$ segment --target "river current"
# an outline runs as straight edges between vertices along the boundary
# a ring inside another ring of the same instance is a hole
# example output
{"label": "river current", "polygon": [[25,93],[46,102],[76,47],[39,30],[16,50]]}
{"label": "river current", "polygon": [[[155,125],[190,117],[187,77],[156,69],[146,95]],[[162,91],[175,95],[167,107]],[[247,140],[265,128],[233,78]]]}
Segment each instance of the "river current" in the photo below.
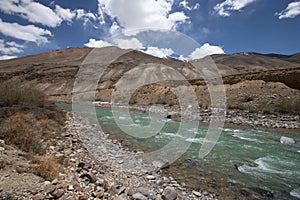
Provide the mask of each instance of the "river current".
{"label": "river current", "polygon": [[[300,198],[300,134],[287,131],[278,133],[270,131],[227,127],[222,129],[222,133],[212,151],[205,157],[201,159],[198,156],[200,147],[205,141],[205,137],[208,127],[207,125],[199,125],[198,128],[191,124],[185,122],[186,131],[192,133],[193,137],[187,138],[177,133],[180,122],[169,119],[162,118],[137,111],[131,111],[130,113],[133,123],[128,123],[127,115],[123,109],[117,109],[113,114],[110,108],[96,107],[96,112],[99,123],[103,131],[120,140],[125,140],[133,147],[149,152],[157,150],[163,147],[175,138],[192,143],[189,148],[171,167],[179,169],[172,172],[175,173],[180,172],[179,178],[183,181],[189,182],[189,176],[196,180],[209,176],[217,182],[221,179],[225,182],[236,184],[250,188],[252,187],[261,188],[272,192],[276,199]],[[134,127],[145,128],[145,130],[149,130],[150,121],[164,122],[164,126],[152,136],[144,139],[131,136],[120,129],[116,121],[123,126],[127,126],[129,130],[135,130]],[[280,143],[280,136],[292,137],[297,143],[293,145],[285,145]],[[70,104],[57,104],[68,110],[72,109]],[[191,180],[196,189],[199,182]],[[199,172],[207,170],[211,172],[206,174]],[[90,112],[91,109],[87,107],[86,113]],[[196,168],[202,169],[198,172]]]}

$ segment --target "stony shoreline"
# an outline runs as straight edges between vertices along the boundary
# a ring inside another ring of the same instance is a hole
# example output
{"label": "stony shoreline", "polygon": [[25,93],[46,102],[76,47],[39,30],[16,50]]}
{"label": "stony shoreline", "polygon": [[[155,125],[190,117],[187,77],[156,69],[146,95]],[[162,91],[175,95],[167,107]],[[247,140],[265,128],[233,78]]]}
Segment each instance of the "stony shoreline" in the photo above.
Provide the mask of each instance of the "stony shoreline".
{"label": "stony shoreline", "polygon": [[166,177],[162,176],[162,168],[169,166],[165,164],[160,166],[160,163],[147,163],[141,159],[142,152],[132,152],[125,148],[116,140],[108,139],[109,135],[97,129],[96,125],[91,124],[88,119],[78,114],[71,113],[67,113],[67,119],[65,123],[64,131],[59,138],[51,139],[56,144],[48,147],[46,154],[51,157],[64,162],[64,170],[53,180],[46,180],[31,173],[21,172],[20,167],[29,165],[25,158],[25,154],[11,146],[5,144],[5,140],[1,140],[0,147],[0,153],[4,158],[8,156],[23,162],[26,162],[16,166],[12,166],[0,172],[0,198],[9,199],[31,199],[35,200],[52,199],[75,199],[82,200],[105,199],[110,200],[114,199],[118,200],[135,199],[172,200],[199,199],[208,200],[217,199],[218,195],[210,193],[206,191],[195,191],[190,189],[183,183],[179,183],[172,177]]}
{"label": "stony shoreline", "polygon": [[[295,115],[281,114],[283,115],[268,114],[252,113],[248,111],[234,110],[226,110],[226,115],[225,124],[231,125],[235,125],[254,128],[254,129],[259,128],[284,129],[300,129],[300,115]],[[199,109],[195,111],[183,111],[177,106],[155,105],[130,105],[129,108],[138,110],[144,112],[150,112],[159,114],[165,117],[171,118],[175,120],[180,120],[181,115],[185,115],[185,118],[191,121],[198,121],[202,123],[209,123],[212,112],[212,109]],[[112,105],[104,103],[97,102],[93,105],[103,107],[109,107]],[[113,105],[121,108],[127,108],[127,105]]]}
{"label": "stony shoreline", "polygon": [[[155,166],[155,163],[150,164],[141,159],[142,152],[132,152],[125,148],[116,140],[108,139],[109,135],[95,129],[96,125],[91,125],[88,120],[74,113],[73,117],[75,120],[68,125],[72,130],[78,134],[77,136],[94,160],[93,162],[95,166],[101,167],[101,169],[94,170],[96,177],[100,175],[105,181],[109,183],[110,187],[106,196],[112,199],[163,199],[167,200],[178,199],[217,199],[216,194],[210,194],[206,191],[193,191],[186,188],[185,183],[179,183],[172,177],[165,177],[161,176],[161,170],[157,170],[157,167],[163,167],[161,166]],[[100,174],[99,175],[99,171],[104,173]],[[79,163],[86,163],[82,161]],[[165,164],[164,167],[168,167]]]}

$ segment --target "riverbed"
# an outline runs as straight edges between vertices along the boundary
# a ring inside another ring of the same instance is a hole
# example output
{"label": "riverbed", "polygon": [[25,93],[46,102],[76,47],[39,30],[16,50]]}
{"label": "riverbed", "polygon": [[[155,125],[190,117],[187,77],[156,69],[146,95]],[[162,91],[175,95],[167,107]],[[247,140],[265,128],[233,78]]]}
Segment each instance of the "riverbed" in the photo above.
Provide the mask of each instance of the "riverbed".
{"label": "riverbed", "polygon": [[[184,122],[185,131],[190,133],[189,138],[177,133],[179,127],[183,122],[176,121],[171,119],[162,118],[158,115],[151,115],[134,110],[129,113],[134,122],[129,124],[123,109],[119,109],[113,114],[110,108],[96,107],[97,118],[101,127],[104,132],[109,133],[111,137],[123,142],[123,144],[134,150],[141,150],[145,152],[151,152],[162,148],[170,142],[176,139],[191,143],[189,149],[164,172],[185,183],[190,187],[200,190],[205,189],[209,191],[236,196],[241,196],[247,198],[248,193],[257,193],[267,198],[273,195],[277,199],[289,199],[299,197],[300,179],[300,135],[288,130],[279,133],[270,131],[256,129],[231,127],[222,128],[222,133],[212,151],[205,157],[201,159],[198,156],[200,147],[205,141],[205,137],[208,127],[206,124],[197,125],[196,129],[192,122]],[[134,131],[134,127],[147,128],[152,121],[164,122],[164,126],[151,137],[141,138],[134,137],[122,131],[116,121]],[[280,136],[293,137],[297,144],[291,145],[285,145],[280,143]],[[71,109],[71,104],[59,104],[62,108]],[[91,112],[90,107],[86,107],[85,113]]]}

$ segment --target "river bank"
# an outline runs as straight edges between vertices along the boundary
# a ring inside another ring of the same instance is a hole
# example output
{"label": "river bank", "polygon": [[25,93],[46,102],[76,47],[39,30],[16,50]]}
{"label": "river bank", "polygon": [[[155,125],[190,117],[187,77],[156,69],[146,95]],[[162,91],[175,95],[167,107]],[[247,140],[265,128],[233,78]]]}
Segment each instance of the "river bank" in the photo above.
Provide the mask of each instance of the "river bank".
{"label": "river bank", "polygon": [[[261,128],[272,129],[300,129],[300,116],[298,115],[280,114],[282,115],[254,113],[247,111],[228,109],[226,112],[225,124],[229,126],[238,126],[257,129]],[[211,115],[213,111],[212,109],[200,109],[191,111],[183,110],[178,106],[154,105],[138,105],[134,104],[129,106],[129,108],[137,110],[144,112],[150,112],[158,114],[167,118],[180,121],[181,115],[185,115],[185,119],[192,121],[198,121],[202,123],[208,124],[210,120]],[[96,106],[105,107],[111,107],[112,105],[107,103],[97,102],[92,103]],[[129,105],[120,105],[116,104],[115,106],[119,108],[128,108]]]}
{"label": "river bank", "polygon": [[[275,159],[273,164],[285,162],[286,152],[297,151],[298,145],[290,149],[279,143],[280,135],[272,135],[272,133],[258,130],[251,128],[252,131],[244,131],[241,129],[228,129],[226,128],[218,143],[224,145],[217,145],[214,151],[207,159],[200,161],[196,159],[190,154],[174,163],[172,163],[168,169],[164,169],[162,175],[167,177],[172,176],[179,182],[184,182],[187,187],[201,192],[219,195],[219,198],[224,197],[228,197],[228,199],[250,199],[252,198],[269,199],[274,195],[271,193],[275,192],[277,197],[283,199],[288,199],[290,188],[278,190],[279,185],[272,189],[263,185],[256,185],[254,181],[250,186],[247,182],[254,175],[248,174],[260,169],[263,176],[270,171],[265,171],[265,161],[269,162],[270,156],[272,160]],[[121,148],[125,149],[132,153],[139,151],[152,151],[151,144],[155,144],[153,140],[160,141],[164,133],[156,137],[146,141],[130,138],[125,135],[120,134],[118,130],[114,128],[113,121],[114,117],[122,118],[124,109],[120,106],[116,116],[113,116],[109,109],[96,108],[97,117],[101,126],[106,134],[108,139],[114,143],[119,144]],[[131,113],[134,119],[147,120],[147,114],[148,110],[135,107],[137,111]],[[90,135],[86,134],[86,143],[91,145],[90,149],[98,154],[102,151],[106,152],[107,149],[98,151],[92,148],[98,145],[97,143],[91,144],[91,141],[98,141],[94,134]],[[104,163],[108,160],[114,160],[107,162],[118,168],[120,164],[126,167],[124,160],[122,156],[118,156],[113,159],[104,159]],[[284,148],[280,152],[280,158],[272,154],[269,154],[270,151],[278,152],[278,148]],[[222,166],[230,170],[220,173],[220,169],[214,169],[218,166]],[[245,179],[245,183],[241,185],[235,181],[240,178]],[[83,112],[90,113],[91,107],[84,106]],[[163,109],[158,109],[160,106],[153,106],[151,112],[156,109],[162,113]],[[129,171],[135,173],[140,171],[133,170],[132,163]],[[248,169],[252,171],[244,172],[240,172],[240,169]],[[281,174],[283,169],[278,168],[276,172]],[[167,137],[174,138],[167,130]],[[65,105],[63,107],[69,110],[71,105]],[[135,160],[130,157],[125,156],[126,160]],[[196,139],[194,144],[197,146],[199,141]],[[262,150],[264,142],[267,148]],[[174,124],[176,121],[165,120]],[[248,154],[255,150],[255,154]],[[135,144],[142,148],[136,148]],[[289,131],[295,129],[285,129]],[[295,137],[296,141],[300,138]],[[141,111],[146,112],[143,115]],[[82,124],[81,120],[78,124]],[[293,161],[297,163],[297,159]],[[146,168],[150,166],[146,164]],[[109,108],[109,105],[104,106]],[[112,152],[119,152],[114,150]]]}
{"label": "river bank", "polygon": [[[159,160],[155,163],[148,163],[142,159],[143,152],[133,152],[121,145],[117,140],[109,139],[109,135],[99,130],[85,118],[74,113],[69,119],[68,126],[74,131],[75,135],[89,153],[93,160],[94,165],[102,168],[94,171],[97,175],[101,174],[102,179],[109,183],[109,191],[108,195],[113,199],[165,199],[169,200],[176,199],[217,199],[217,195],[208,193],[207,191],[197,191],[188,189],[184,182],[178,182],[172,177],[165,177],[161,175],[161,170],[157,168],[166,168],[170,165],[163,162],[163,166],[160,166]],[[78,163],[86,163],[81,161]]]}

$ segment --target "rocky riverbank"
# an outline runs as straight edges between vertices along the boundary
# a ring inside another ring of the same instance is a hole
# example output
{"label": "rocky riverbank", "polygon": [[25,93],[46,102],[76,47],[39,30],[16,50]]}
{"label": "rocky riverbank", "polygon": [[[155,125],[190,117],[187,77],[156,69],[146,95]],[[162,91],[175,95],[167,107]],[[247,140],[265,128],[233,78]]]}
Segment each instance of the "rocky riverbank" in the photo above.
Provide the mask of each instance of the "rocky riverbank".
{"label": "rocky riverbank", "polygon": [[207,191],[193,191],[188,189],[184,183],[178,183],[173,177],[162,177],[161,172],[162,168],[168,167],[168,163],[163,163],[159,161],[151,163],[147,163],[141,159],[142,152],[132,152],[125,148],[115,140],[108,139],[108,135],[97,129],[95,125],[91,125],[88,120],[78,115],[74,115],[68,114],[64,132],[61,138],[56,141],[55,145],[51,146],[47,149],[47,155],[64,161],[64,170],[54,180],[46,180],[33,174],[21,172],[19,167],[32,164],[25,160],[25,155],[18,150],[5,144],[5,140],[1,141],[1,147],[0,152],[1,156],[4,160],[8,157],[18,159],[18,166],[13,166],[1,169],[0,187],[0,197],[14,199],[32,199],[36,200],[49,199],[120,199],[163,199],[167,200],[182,199],[217,199],[217,195],[208,193]]}
{"label": "rocky riverbank", "polygon": [[[231,110],[226,110],[225,124],[231,125],[235,125],[254,128],[272,128],[276,129],[280,128],[285,129],[300,129],[300,116],[298,115],[280,114],[282,115],[253,113],[248,111],[235,110],[229,109]],[[150,112],[159,114],[164,117],[169,118],[180,121],[181,115],[185,115],[185,119],[192,121],[199,121],[203,123],[209,123],[211,115],[213,111],[212,109],[200,109],[191,111],[185,110],[181,110],[179,106],[152,105],[130,105],[129,108],[139,110],[145,112]],[[95,105],[98,106],[110,107],[112,105],[106,103],[96,102]],[[114,105],[120,107],[128,107],[123,105]]]}

